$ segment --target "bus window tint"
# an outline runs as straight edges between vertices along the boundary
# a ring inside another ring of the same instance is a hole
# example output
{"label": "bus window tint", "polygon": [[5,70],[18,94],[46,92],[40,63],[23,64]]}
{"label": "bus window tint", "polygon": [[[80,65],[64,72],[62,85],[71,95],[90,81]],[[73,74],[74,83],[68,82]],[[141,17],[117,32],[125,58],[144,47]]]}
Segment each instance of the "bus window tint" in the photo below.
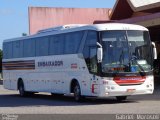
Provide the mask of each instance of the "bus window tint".
{"label": "bus window tint", "polygon": [[89,51],[90,46],[96,46],[97,38],[97,32],[93,31],[89,31],[87,37],[84,48],[83,53],[83,54],[85,58],[89,58],[89,57],[90,49]]}
{"label": "bus window tint", "polygon": [[18,58],[23,57],[23,41],[14,41],[13,44],[13,58]]}
{"label": "bus window tint", "polygon": [[35,39],[26,39],[28,40],[24,40],[24,48],[23,46],[24,50],[23,48],[24,57],[31,57],[35,56]]}
{"label": "bus window tint", "polygon": [[3,44],[3,58],[6,59],[12,58],[12,42],[7,42]]}
{"label": "bus window tint", "polygon": [[69,33],[65,35],[65,40],[64,44],[65,42],[64,51],[65,53],[63,54],[73,54],[77,52],[81,41],[82,40],[83,32],[76,32],[72,33]]}
{"label": "bus window tint", "polygon": [[50,45],[49,43],[49,55],[56,55],[63,54],[63,47],[64,49],[63,45],[64,47],[64,42],[62,41],[64,41],[63,37],[64,39],[63,35],[58,35],[54,36],[50,36],[49,41]]}
{"label": "bus window tint", "polygon": [[90,72],[95,73],[97,72],[97,68],[96,55],[96,48],[97,36],[97,32],[93,31],[89,31],[87,37],[83,51],[83,54],[88,68]]}
{"label": "bus window tint", "polygon": [[36,56],[44,56],[48,55],[48,45],[49,47],[48,43],[49,43],[48,37],[43,37],[39,38],[36,38]]}

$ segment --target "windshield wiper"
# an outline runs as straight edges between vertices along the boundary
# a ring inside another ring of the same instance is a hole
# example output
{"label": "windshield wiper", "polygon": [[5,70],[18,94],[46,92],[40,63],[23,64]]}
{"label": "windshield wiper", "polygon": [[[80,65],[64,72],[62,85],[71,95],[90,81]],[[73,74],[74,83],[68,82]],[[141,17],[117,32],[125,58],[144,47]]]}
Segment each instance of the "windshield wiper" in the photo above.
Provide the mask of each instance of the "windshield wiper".
{"label": "windshield wiper", "polygon": [[120,55],[119,60],[120,64],[124,63],[124,52],[122,48],[122,53]]}

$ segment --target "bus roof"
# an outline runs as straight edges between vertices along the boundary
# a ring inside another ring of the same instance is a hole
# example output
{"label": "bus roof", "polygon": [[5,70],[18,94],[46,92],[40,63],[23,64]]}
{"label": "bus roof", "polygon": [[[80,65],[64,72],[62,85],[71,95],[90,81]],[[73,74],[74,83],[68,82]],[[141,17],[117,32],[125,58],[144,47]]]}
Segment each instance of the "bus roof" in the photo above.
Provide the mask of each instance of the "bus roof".
{"label": "bus roof", "polygon": [[81,24],[75,24],[60,26],[52,28],[41,30],[37,32],[37,34],[16,38],[4,40],[4,42],[14,41],[18,40],[22,40],[27,39],[39,37],[50,35],[65,33],[77,31],[88,30],[100,31],[113,30],[135,30],[148,31],[148,29],[142,26],[138,25],[129,24],[119,23],[107,23],[105,24],[95,24],[91,25]]}

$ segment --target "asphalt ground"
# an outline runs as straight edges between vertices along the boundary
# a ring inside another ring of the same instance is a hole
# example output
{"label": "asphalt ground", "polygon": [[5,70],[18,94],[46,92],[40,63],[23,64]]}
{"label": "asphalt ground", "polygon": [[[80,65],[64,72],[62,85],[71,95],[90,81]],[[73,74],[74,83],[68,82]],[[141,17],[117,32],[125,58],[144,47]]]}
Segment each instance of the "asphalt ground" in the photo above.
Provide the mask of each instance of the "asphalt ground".
{"label": "asphalt ground", "polygon": [[119,102],[113,97],[102,99],[98,99],[88,98],[84,101],[80,103],[74,101],[74,100],[73,96],[52,96],[48,93],[39,93],[32,96],[24,97],[20,97],[18,93],[18,91],[12,91],[4,89],[2,85],[0,85],[0,113],[7,114],[160,114],[160,91],[159,87],[157,87],[152,95],[143,95],[129,96],[127,100],[122,102]]}
{"label": "asphalt ground", "polygon": [[[89,98],[84,101],[82,102],[84,103],[78,103],[74,101],[73,96],[64,96],[58,97],[52,96],[48,93],[42,93],[27,97],[24,98],[20,97],[17,91],[13,91],[5,90],[3,87],[3,82],[4,81],[0,80],[0,120],[12,119],[19,120],[54,120],[99,120],[97,119],[104,120],[108,120],[127,119],[140,120],[138,119],[144,120],[149,118],[150,119],[149,117],[153,117],[154,120],[160,120],[160,82],[158,77],[155,81],[155,89],[153,94],[151,95],[147,95],[131,96],[125,101],[121,102],[117,102],[115,98],[97,99],[93,99]],[[140,119],[139,116],[143,116]],[[6,117],[6,115],[8,116],[10,117]],[[14,117],[16,118],[11,118]]]}

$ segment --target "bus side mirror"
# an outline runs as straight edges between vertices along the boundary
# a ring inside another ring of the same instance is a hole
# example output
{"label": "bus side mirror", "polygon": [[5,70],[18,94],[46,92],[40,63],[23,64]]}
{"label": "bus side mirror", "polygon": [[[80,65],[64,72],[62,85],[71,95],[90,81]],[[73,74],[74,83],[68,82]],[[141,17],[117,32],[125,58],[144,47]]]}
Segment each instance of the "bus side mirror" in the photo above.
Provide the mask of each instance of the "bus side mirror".
{"label": "bus side mirror", "polygon": [[98,48],[97,51],[97,57],[98,63],[101,63],[103,58],[103,50],[102,46],[98,41],[97,43]]}
{"label": "bus side mirror", "polygon": [[154,59],[157,59],[157,52],[156,47],[154,42],[152,42],[153,51],[153,55]]}
{"label": "bus side mirror", "polygon": [[103,58],[103,49],[102,48],[98,48],[97,51],[97,57],[98,63],[101,63]]}

